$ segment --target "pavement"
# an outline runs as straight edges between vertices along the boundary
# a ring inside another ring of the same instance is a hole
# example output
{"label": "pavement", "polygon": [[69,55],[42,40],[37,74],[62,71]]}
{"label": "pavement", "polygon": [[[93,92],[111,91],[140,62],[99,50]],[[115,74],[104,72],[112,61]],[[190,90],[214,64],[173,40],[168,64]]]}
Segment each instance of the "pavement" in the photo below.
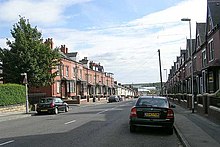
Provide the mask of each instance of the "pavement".
{"label": "pavement", "polygon": [[192,111],[188,109],[186,109],[178,105],[174,104],[177,107],[173,109],[175,114],[175,118],[174,129],[178,137],[182,143],[185,147],[220,147],[220,137],[219,139],[220,133],[220,124],[215,123],[208,119],[208,117],[204,115],[200,115],[196,112],[192,113]]}
{"label": "pavement", "polygon": [[[186,109],[178,105],[174,104],[177,108],[174,108],[175,118],[174,128],[175,132],[182,143],[184,147],[220,147],[220,138],[219,140],[220,132],[220,124],[215,123],[208,119],[205,115],[203,116],[200,115],[196,113],[197,112],[193,113],[190,111],[192,110]],[[29,117],[36,114],[36,111],[32,111],[27,114],[25,112],[21,111],[16,111],[18,112],[13,112],[1,113],[0,111],[0,122],[10,120],[27,117]]]}

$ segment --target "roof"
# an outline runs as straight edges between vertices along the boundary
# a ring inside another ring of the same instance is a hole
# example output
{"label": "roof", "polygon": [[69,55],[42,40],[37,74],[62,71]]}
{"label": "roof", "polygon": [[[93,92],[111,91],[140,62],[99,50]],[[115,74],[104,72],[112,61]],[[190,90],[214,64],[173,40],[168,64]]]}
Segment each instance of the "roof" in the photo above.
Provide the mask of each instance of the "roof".
{"label": "roof", "polygon": [[71,53],[66,53],[65,55],[69,57],[76,57],[78,53],[79,52],[73,52]]}
{"label": "roof", "polygon": [[197,23],[197,27],[196,25],[197,31],[197,35],[198,33],[201,40],[200,44],[203,44],[205,41],[205,34],[206,36],[205,31],[206,27],[206,23]]}
{"label": "roof", "polygon": [[[190,50],[190,57],[191,55],[190,43],[190,39],[187,39],[187,42],[186,47],[189,52]],[[193,51],[192,49],[193,53],[195,50],[195,42],[196,40],[195,39],[191,39],[192,41],[192,47]]]}
{"label": "roof", "polygon": [[220,24],[220,0],[208,0],[207,7],[208,5],[208,12],[211,14],[209,14],[211,17],[213,24],[213,26],[217,26],[215,25]]}

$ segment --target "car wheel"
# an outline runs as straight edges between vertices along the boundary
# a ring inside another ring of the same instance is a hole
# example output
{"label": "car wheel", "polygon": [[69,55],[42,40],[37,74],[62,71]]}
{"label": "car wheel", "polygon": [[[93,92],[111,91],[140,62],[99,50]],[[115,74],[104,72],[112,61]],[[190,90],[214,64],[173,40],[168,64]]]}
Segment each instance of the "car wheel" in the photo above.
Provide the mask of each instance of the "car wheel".
{"label": "car wheel", "polygon": [[136,126],[132,125],[130,125],[130,132],[133,133],[136,131]]}
{"label": "car wheel", "polygon": [[169,128],[167,128],[167,133],[170,135],[174,134],[173,133],[173,127]]}
{"label": "car wheel", "polygon": [[58,114],[58,108],[55,108],[54,110],[54,114]]}
{"label": "car wheel", "polygon": [[68,112],[69,111],[69,107],[67,105],[65,108],[65,112]]}

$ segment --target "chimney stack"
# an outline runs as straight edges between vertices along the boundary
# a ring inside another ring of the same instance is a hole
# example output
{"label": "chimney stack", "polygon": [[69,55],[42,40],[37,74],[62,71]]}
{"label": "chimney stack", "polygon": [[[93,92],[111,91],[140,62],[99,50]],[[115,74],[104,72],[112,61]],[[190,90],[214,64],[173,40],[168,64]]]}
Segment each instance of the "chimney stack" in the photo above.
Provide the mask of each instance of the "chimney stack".
{"label": "chimney stack", "polygon": [[45,43],[48,44],[51,49],[53,49],[53,43],[54,45],[52,38],[47,38],[49,39],[46,39]]}
{"label": "chimney stack", "polygon": [[61,45],[61,49],[60,47],[61,52],[64,52],[62,53],[67,54],[68,52],[68,47],[67,49],[65,45]]}

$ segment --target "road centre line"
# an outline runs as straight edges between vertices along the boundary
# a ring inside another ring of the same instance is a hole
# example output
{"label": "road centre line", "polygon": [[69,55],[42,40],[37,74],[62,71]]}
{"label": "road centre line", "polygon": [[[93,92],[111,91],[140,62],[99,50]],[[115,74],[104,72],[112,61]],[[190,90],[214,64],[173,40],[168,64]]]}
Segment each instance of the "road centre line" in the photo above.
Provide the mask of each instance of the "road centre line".
{"label": "road centre line", "polygon": [[105,110],[97,113],[95,114],[100,114],[105,112],[109,110],[107,109]]}
{"label": "road centre line", "polygon": [[14,142],[16,140],[10,140],[12,141],[8,141],[0,144],[0,146],[1,146]]}
{"label": "road centre line", "polygon": [[[113,110],[119,107],[120,106],[115,106],[117,107],[113,107],[109,109],[107,109],[97,113],[95,114],[100,114],[106,112],[110,110]],[[122,110],[123,110],[123,109],[122,108]]]}
{"label": "road centre line", "polygon": [[65,125],[76,122],[76,120],[74,120],[64,123]]}

